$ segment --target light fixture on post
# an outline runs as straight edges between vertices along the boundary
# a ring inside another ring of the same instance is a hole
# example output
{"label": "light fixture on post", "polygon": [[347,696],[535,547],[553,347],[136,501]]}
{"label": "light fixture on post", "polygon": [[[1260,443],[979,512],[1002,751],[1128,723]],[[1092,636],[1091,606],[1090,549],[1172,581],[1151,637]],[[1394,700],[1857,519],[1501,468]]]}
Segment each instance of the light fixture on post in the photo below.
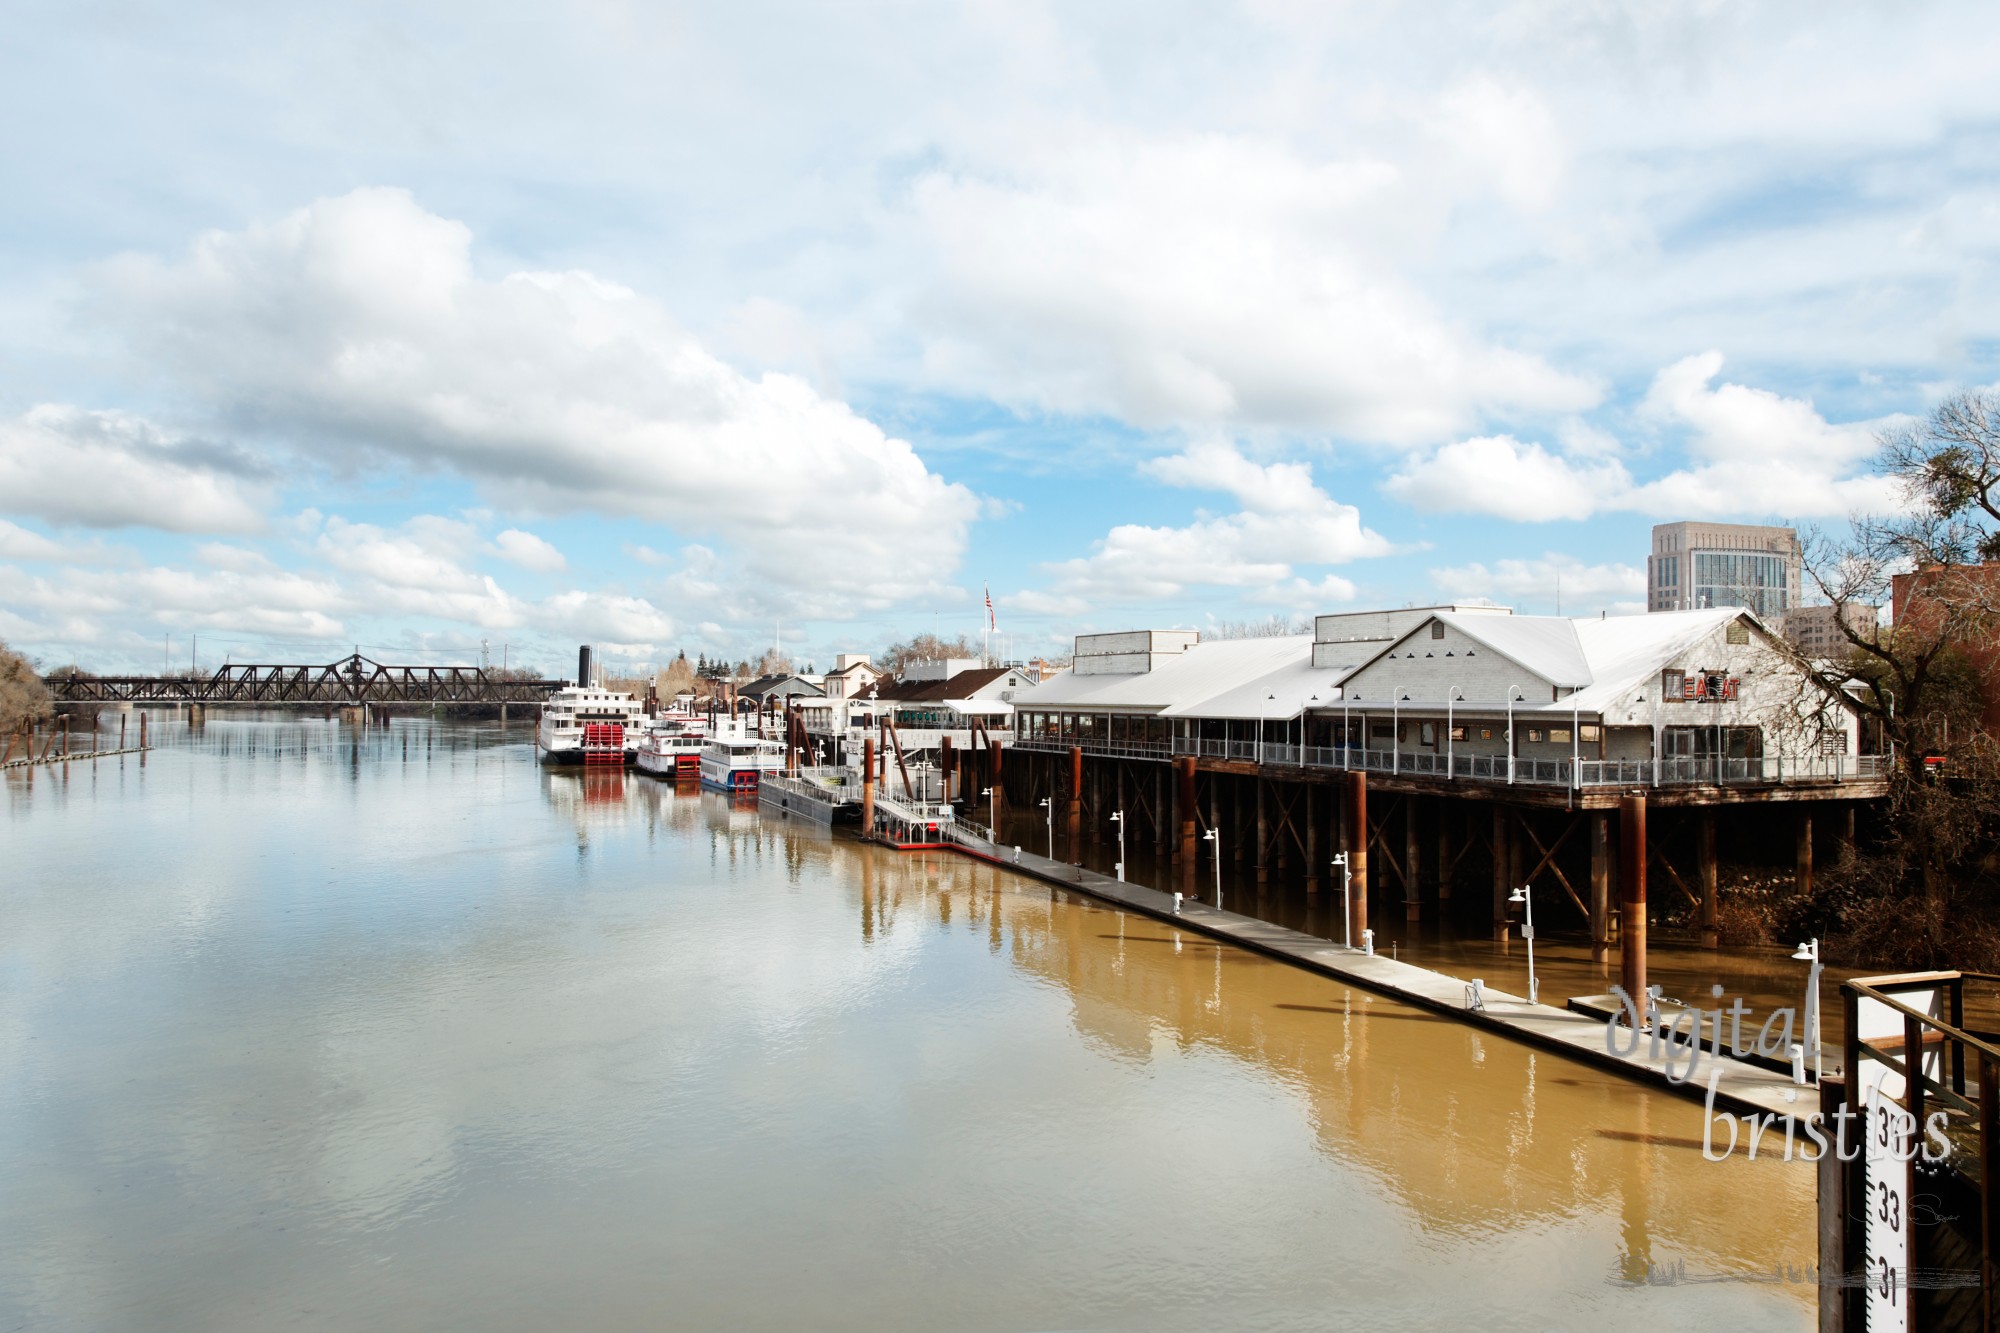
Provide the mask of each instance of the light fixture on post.
{"label": "light fixture on post", "polygon": [[1038,804],[1047,811],[1048,841],[1048,858],[1053,861],[1053,807],[1050,798],[1043,798]]}
{"label": "light fixture on post", "polygon": [[1455,778],[1454,721],[1453,704],[1463,697],[1462,690],[1455,686],[1447,686],[1447,779]]}
{"label": "light fixture on post", "polygon": [[993,787],[982,788],[981,794],[987,797],[989,801],[989,830],[996,845],[999,831],[997,827],[997,789]]}
{"label": "light fixture on post", "polygon": [[1216,905],[1219,911],[1223,905],[1221,879],[1221,842],[1218,831],[1213,827],[1203,834],[1203,841],[1214,843],[1214,868]]}
{"label": "light fixture on post", "polygon": [[1532,899],[1529,885],[1523,885],[1513,891],[1509,898],[1510,903],[1524,905],[1524,921],[1521,933],[1523,939],[1527,942],[1528,958],[1529,988],[1528,1000],[1531,1005],[1538,1004],[1538,980],[1535,973],[1534,952],[1534,932],[1532,914]]}
{"label": "light fixture on post", "polygon": [[1820,1015],[1819,978],[1822,970],[1818,938],[1800,944],[1792,956],[1793,960],[1810,962],[1806,1001],[1805,1039],[1812,1047],[1816,1082],[1823,1078],[1823,1058],[1820,1039]]}
{"label": "light fixture on post", "polygon": [[1122,810],[1114,811],[1109,820],[1118,826],[1119,856],[1115,871],[1115,877],[1120,883],[1125,881],[1125,825]]}
{"label": "light fixture on post", "polygon": [[1525,695],[1519,686],[1509,686],[1507,698],[1507,717],[1506,740],[1508,750],[1507,777],[1508,784],[1513,784],[1515,780],[1516,764],[1516,747],[1513,714],[1513,706],[1517,699],[1525,702]]}
{"label": "light fixture on post", "polygon": [[1351,876],[1348,865],[1348,853],[1343,851],[1332,858],[1331,864],[1339,868],[1342,874],[1343,922],[1343,943],[1345,948],[1352,949],[1352,925],[1349,893]]}
{"label": "light fixture on post", "polygon": [[1408,696],[1391,687],[1392,717],[1391,741],[1392,745],[1392,773],[1400,773],[1400,702]]}

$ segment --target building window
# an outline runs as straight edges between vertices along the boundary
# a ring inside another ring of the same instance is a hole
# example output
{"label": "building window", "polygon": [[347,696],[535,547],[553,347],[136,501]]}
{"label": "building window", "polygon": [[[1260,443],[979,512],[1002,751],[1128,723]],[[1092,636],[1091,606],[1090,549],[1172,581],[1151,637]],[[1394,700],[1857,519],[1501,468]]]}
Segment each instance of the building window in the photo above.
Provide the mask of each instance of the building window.
{"label": "building window", "polygon": [[1571,739],[1570,728],[1554,728],[1549,731],[1549,738],[1550,742],[1569,743]]}
{"label": "building window", "polygon": [[1596,724],[1582,724],[1579,728],[1580,740],[1587,743],[1595,743],[1601,740],[1602,733],[1601,726]]}
{"label": "building window", "polygon": [[1489,741],[1493,739],[1493,730],[1489,727],[1482,727],[1479,731],[1479,738],[1483,741]]}
{"label": "building window", "polygon": [[1433,622],[1430,626],[1430,637],[1434,640],[1442,640],[1445,636],[1445,626],[1440,622]]}
{"label": "building window", "polygon": [[1726,643],[1734,645],[1747,645],[1749,641],[1748,626],[1740,620],[1731,622],[1726,630]]}
{"label": "building window", "polygon": [[1451,726],[1450,731],[1450,740],[1454,742],[1462,742],[1468,740],[1468,728],[1464,726]]}
{"label": "building window", "polygon": [[1677,669],[1667,669],[1662,672],[1661,696],[1665,701],[1683,698],[1685,682],[1685,673]]}
{"label": "building window", "polygon": [[1527,741],[1533,743],[1543,741],[1543,732],[1541,728],[1529,727],[1526,732],[1526,737]]}

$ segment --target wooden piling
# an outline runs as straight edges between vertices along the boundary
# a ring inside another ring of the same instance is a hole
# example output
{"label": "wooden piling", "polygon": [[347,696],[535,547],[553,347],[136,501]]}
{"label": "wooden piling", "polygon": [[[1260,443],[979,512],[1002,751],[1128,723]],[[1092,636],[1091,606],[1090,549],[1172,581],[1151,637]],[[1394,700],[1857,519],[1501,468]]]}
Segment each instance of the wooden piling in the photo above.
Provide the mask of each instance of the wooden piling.
{"label": "wooden piling", "polygon": [[1369,919],[1367,780],[1365,771],[1354,770],[1346,774],[1346,809],[1343,821],[1350,876],[1347,910],[1350,936],[1358,946]]}
{"label": "wooden piling", "polygon": [[1508,875],[1512,864],[1510,812],[1507,807],[1496,804],[1492,811],[1491,848],[1492,854],[1491,897],[1491,927],[1495,941],[1506,940],[1509,927],[1509,898],[1513,889]]}
{"label": "wooden piling", "polygon": [[1452,898],[1452,882],[1455,863],[1452,853],[1451,828],[1453,821],[1452,803],[1448,802],[1440,806],[1437,814],[1436,859],[1436,888],[1440,917],[1448,915],[1447,905]]}
{"label": "wooden piling", "polygon": [[1647,980],[1646,956],[1648,928],[1647,884],[1647,807],[1644,795],[1627,795],[1619,801],[1621,870],[1619,887],[1621,910],[1620,955],[1621,984],[1635,1005],[1644,1006]]}
{"label": "wooden piling", "polygon": [[998,838],[1006,815],[1006,795],[1003,784],[1002,742],[996,737],[988,734],[988,755],[990,767],[989,785],[993,793],[990,811],[994,819],[994,836]]}
{"label": "wooden piling", "polygon": [[1252,779],[1255,790],[1255,837],[1256,841],[1254,861],[1255,881],[1261,885],[1269,881],[1269,824],[1267,810],[1267,782],[1260,777]]}
{"label": "wooden piling", "polygon": [[1810,807],[1801,805],[1797,814],[1795,886],[1795,892],[1801,896],[1809,896],[1813,890],[1812,822]]}
{"label": "wooden piling", "polygon": [[1696,869],[1700,898],[1700,913],[1699,926],[1701,945],[1710,948],[1719,947],[1719,899],[1716,845],[1715,813],[1711,808],[1698,812],[1696,830]]}
{"label": "wooden piling", "polygon": [[940,771],[941,799],[946,804],[953,802],[953,765],[954,757],[952,741],[950,735],[940,735]]}
{"label": "wooden piling", "polygon": [[1306,844],[1306,891],[1309,897],[1316,896],[1320,888],[1320,867],[1318,817],[1316,810],[1316,793],[1319,784],[1310,782],[1305,785],[1304,796]]}
{"label": "wooden piling", "polygon": [[861,806],[861,829],[864,837],[872,837],[874,832],[876,748],[874,738],[865,738]]}
{"label": "wooden piling", "polygon": [[1180,819],[1180,872],[1185,879],[1194,879],[1194,756],[1183,755],[1173,763],[1179,782],[1173,814]]}
{"label": "wooden piling", "polygon": [[1407,922],[1419,922],[1422,915],[1421,892],[1422,879],[1421,870],[1420,806],[1418,796],[1411,794],[1404,801],[1405,863],[1405,916]]}
{"label": "wooden piling", "polygon": [[1067,820],[1067,834],[1070,860],[1075,861],[1081,858],[1082,792],[1084,774],[1083,753],[1079,745],[1070,748],[1069,783],[1069,796]]}
{"label": "wooden piling", "polygon": [[1591,954],[1593,963],[1603,963],[1608,957],[1610,938],[1610,822],[1608,812],[1595,810],[1589,816],[1591,823],[1590,912]]}

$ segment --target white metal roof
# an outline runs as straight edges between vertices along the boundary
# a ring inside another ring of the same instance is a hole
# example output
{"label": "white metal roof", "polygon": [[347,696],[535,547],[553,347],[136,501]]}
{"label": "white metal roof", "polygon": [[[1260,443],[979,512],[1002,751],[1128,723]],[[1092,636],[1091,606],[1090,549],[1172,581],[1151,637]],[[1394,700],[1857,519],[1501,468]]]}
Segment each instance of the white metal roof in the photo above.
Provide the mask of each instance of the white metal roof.
{"label": "white metal roof", "polygon": [[[1521,701],[1515,711],[1602,712],[1616,700],[1652,681],[1663,668],[1677,664],[1686,649],[1734,618],[1744,617],[1761,626],[1754,615],[1740,608],[1717,608],[1594,619],[1526,616],[1466,618],[1446,613],[1434,617],[1517,663],[1551,685],[1574,691],[1556,700]],[[1391,658],[1423,642],[1420,625],[1381,656]],[[1466,700],[1464,706],[1477,709],[1481,701]]]}
{"label": "white metal roof", "polygon": [[1526,616],[1467,616],[1442,612],[1437,619],[1507,657],[1552,684],[1566,689],[1588,685],[1593,677],[1577,632],[1578,621],[1560,617]]}
{"label": "white metal roof", "polygon": [[1337,700],[1341,672],[1312,666],[1309,641],[1303,654],[1275,669],[1204,698],[1175,704],[1162,710],[1165,716],[1276,721],[1294,719],[1308,708],[1322,706]]}
{"label": "white metal roof", "polygon": [[[1101,675],[1060,674],[1035,687],[1017,692],[1013,702],[1017,709],[1060,708],[1103,708],[1182,716],[1293,717],[1311,691],[1309,675],[1326,687],[1321,696],[1329,698],[1333,672],[1311,673],[1311,636],[1279,636],[1275,637],[1201,642],[1145,672]],[[1265,696],[1278,695],[1276,704]],[[1269,711],[1282,704],[1285,711]]]}
{"label": "white metal roof", "polygon": [[1754,614],[1739,608],[1715,608],[1646,614],[1575,622],[1576,632],[1591,666],[1591,681],[1571,699],[1562,700],[1562,707],[1601,712],[1617,699],[1637,690],[1645,682],[1656,682],[1662,668],[1677,664],[1685,649],[1730,621],[1743,616],[1762,629]]}

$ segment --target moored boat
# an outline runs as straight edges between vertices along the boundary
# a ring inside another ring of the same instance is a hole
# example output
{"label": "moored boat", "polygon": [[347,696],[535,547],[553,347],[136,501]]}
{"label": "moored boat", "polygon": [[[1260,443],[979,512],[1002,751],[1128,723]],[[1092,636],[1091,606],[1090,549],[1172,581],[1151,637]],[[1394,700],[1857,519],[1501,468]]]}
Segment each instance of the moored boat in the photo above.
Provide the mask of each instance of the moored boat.
{"label": "moored boat", "polygon": [[633,756],[648,720],[640,702],[631,693],[608,690],[598,686],[569,685],[551,695],[544,704],[535,734],[539,756],[547,763],[627,763]]}
{"label": "moored boat", "polygon": [[670,780],[682,779],[693,780],[699,777],[701,756],[708,739],[703,721],[692,714],[667,714],[654,719],[640,740],[636,753],[636,764],[644,772]]}
{"label": "moored boat", "polygon": [[703,787],[733,793],[756,793],[762,774],[784,771],[785,747],[781,740],[757,737],[742,721],[723,721],[701,750],[700,779]]}

